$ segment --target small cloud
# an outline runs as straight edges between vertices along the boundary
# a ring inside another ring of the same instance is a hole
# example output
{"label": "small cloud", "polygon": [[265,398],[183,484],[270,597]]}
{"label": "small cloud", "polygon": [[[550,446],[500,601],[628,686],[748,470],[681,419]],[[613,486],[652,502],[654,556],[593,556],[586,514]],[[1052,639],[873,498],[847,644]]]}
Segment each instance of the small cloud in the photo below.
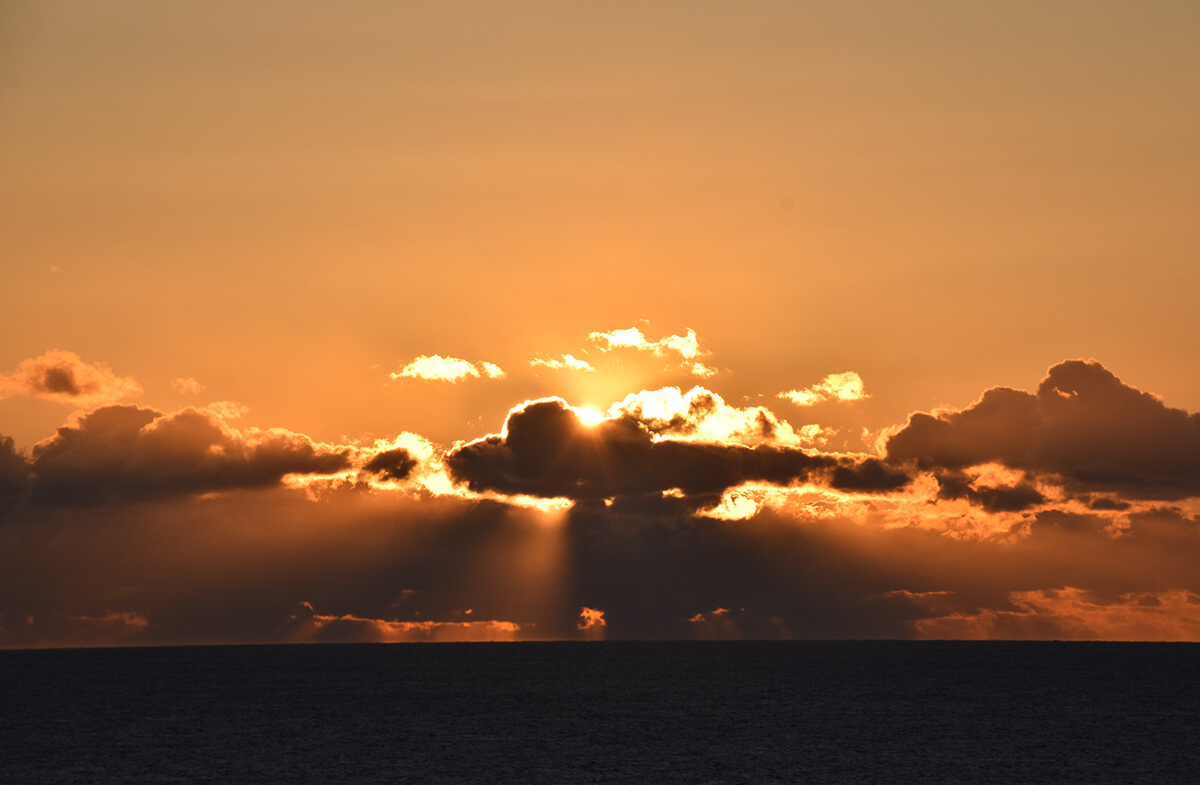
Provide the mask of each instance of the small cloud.
{"label": "small cloud", "polygon": [[588,335],[588,339],[601,344],[600,351],[607,352],[616,349],[629,349],[652,353],[658,357],[676,353],[682,361],[682,365],[694,375],[701,378],[707,378],[717,374],[717,369],[700,362],[696,358],[710,354],[700,348],[696,332],[689,328],[685,335],[671,335],[652,342],[636,326],[625,329],[618,329],[607,332],[593,332]]}
{"label": "small cloud", "polygon": [[777,397],[790,401],[799,406],[810,406],[828,401],[849,402],[861,400],[870,397],[865,391],[861,377],[853,371],[829,374],[819,383],[806,389],[781,392]]}
{"label": "small cloud", "polygon": [[116,376],[106,363],[86,363],[74,352],[53,349],[38,357],[22,361],[11,376],[0,375],[0,398],[18,395],[72,404],[85,408],[98,406],[137,396],[143,392],[142,388],[133,378]]}
{"label": "small cloud", "polygon": [[390,378],[395,379],[409,378],[427,380],[446,381],[455,383],[466,378],[502,378],[506,374],[499,366],[490,362],[472,363],[464,359],[452,357],[444,357],[435,354],[418,356],[399,371],[390,374]]}
{"label": "small cloud", "polygon": [[661,355],[669,351],[677,353],[684,359],[689,360],[693,359],[701,354],[696,333],[690,328],[684,336],[674,335],[652,342],[637,327],[618,329],[607,332],[591,332],[587,339],[601,343],[600,351],[609,351],[619,348],[629,348],[641,351],[648,351]]}
{"label": "small cloud", "polygon": [[570,354],[564,354],[561,360],[552,359],[536,358],[530,361],[530,366],[535,367],[544,367],[553,370],[569,370],[587,372],[594,372],[595,368],[591,364],[584,360],[579,359]]}
{"label": "small cloud", "polygon": [[204,389],[204,385],[200,384],[194,377],[178,377],[172,383],[172,387],[178,394],[197,394]]}
{"label": "small cloud", "polygon": [[581,609],[577,626],[587,640],[603,640],[607,624],[605,617],[605,611],[584,606]]}

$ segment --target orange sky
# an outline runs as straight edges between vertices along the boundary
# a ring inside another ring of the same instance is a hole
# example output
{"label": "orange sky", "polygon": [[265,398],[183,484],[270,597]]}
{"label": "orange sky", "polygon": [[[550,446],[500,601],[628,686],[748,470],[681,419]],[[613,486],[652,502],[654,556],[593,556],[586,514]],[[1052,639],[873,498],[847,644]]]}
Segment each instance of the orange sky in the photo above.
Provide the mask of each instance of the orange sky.
{"label": "orange sky", "polygon": [[[0,451],[0,645],[327,639],[722,636],[1200,637],[1195,565],[1200,345],[1200,223],[1200,11],[1191,3],[922,4],[754,3],[734,11],[719,3],[336,4],[7,3],[0,11],[0,232],[0,433],[13,442]],[[509,410],[547,395],[609,414],[609,421],[580,432],[563,404]],[[582,441],[596,452],[540,464],[548,445]],[[505,420],[534,424],[530,443],[508,444]],[[321,578],[304,571],[325,551],[337,555]],[[244,608],[233,589],[264,598]]]}

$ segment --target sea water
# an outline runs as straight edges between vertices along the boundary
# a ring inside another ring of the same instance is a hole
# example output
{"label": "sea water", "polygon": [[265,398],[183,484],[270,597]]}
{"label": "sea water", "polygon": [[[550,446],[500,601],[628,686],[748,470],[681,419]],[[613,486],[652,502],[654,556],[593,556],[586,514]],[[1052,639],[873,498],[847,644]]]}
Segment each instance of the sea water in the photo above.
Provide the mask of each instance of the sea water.
{"label": "sea water", "polygon": [[900,783],[1143,783],[1200,782],[1200,645],[1132,643],[826,642],[572,643],[311,645],[0,651],[0,783]]}

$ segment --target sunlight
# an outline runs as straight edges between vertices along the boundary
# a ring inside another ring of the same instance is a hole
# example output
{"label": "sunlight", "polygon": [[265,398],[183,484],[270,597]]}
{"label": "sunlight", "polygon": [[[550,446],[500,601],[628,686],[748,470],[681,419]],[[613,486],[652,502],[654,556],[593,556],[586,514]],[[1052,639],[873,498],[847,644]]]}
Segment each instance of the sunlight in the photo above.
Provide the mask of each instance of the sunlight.
{"label": "sunlight", "polygon": [[586,406],[581,407],[572,407],[578,419],[584,426],[591,427],[595,426],[604,421],[605,417],[604,413],[594,407]]}

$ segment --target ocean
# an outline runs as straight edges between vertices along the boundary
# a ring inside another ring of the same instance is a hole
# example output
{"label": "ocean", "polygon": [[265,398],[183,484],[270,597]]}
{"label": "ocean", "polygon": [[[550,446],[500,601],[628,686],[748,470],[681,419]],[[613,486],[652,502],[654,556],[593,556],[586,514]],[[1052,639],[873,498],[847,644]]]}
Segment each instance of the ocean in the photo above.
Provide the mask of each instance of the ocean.
{"label": "ocean", "polygon": [[1200,645],[1159,643],[853,642],[745,642],[476,643],[242,646],[0,651],[0,783],[907,783],[1200,783]]}

